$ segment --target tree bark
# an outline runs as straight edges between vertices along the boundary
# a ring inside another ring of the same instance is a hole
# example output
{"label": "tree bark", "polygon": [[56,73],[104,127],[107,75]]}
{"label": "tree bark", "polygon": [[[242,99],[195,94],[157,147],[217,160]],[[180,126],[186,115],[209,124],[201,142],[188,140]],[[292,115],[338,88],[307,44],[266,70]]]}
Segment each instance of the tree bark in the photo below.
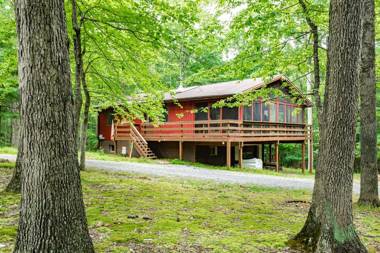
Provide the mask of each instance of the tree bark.
{"label": "tree bark", "polygon": [[305,226],[296,238],[295,242],[307,247],[318,253],[327,252],[367,252],[358,236],[353,225],[352,202],[353,172],[355,137],[355,119],[358,103],[359,80],[358,69],[360,58],[360,32],[361,28],[360,15],[361,1],[350,1],[330,0],[330,15],[327,81],[326,91],[323,110],[320,140],[320,153],[318,159],[318,168],[316,176],[316,183],[313,194],[313,200]]}
{"label": "tree bark", "polygon": [[84,71],[82,71],[82,85],[85,96],[85,102],[83,116],[82,131],[81,135],[80,150],[80,169],[83,170],[85,169],[85,159],[87,139],[87,133],[89,118],[89,111],[91,100],[90,95],[86,81],[86,75]]}
{"label": "tree bark", "polygon": [[329,67],[328,84],[328,104],[324,116],[323,151],[321,155],[319,167],[321,168],[324,200],[321,207],[322,212],[320,232],[315,252],[367,252],[356,232],[353,224],[352,201],[355,137],[356,114],[358,106],[359,84],[359,76],[358,69],[360,61],[361,7],[360,1],[349,1],[331,0],[330,5],[329,43],[328,54]]}
{"label": "tree bark", "polygon": [[16,17],[19,51],[19,77],[21,97],[21,110],[23,157],[21,176],[22,180],[21,193],[21,204],[18,230],[14,252],[94,252],[86,221],[75,142],[72,88],[71,84],[68,46],[69,44],[65,21],[64,0],[37,0],[33,1],[17,0],[15,4],[16,8]]}
{"label": "tree bark", "polygon": [[376,207],[380,206],[378,187],[377,156],[376,109],[376,81],[375,58],[375,4],[374,0],[362,0],[364,7],[362,13],[362,37],[360,79],[360,126],[360,135],[361,157],[360,161],[361,173],[361,180],[360,197],[358,203],[361,205],[367,205]]}
{"label": "tree bark", "polygon": [[78,23],[77,10],[77,4],[76,0],[72,0],[72,17],[73,39],[74,47],[75,69],[75,92],[74,101],[75,99],[74,114],[75,126],[74,130],[76,135],[75,137],[77,150],[78,150],[80,141],[80,134],[79,136],[80,128],[80,118],[83,100],[81,90],[81,80],[83,69],[83,61],[81,41],[81,29]]}

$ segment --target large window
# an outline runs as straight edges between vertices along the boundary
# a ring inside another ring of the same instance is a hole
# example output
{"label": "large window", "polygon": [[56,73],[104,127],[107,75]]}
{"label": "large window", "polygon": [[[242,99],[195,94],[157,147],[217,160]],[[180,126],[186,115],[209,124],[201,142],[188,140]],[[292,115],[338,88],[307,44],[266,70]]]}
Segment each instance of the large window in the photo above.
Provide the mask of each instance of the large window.
{"label": "large window", "polygon": [[252,106],[244,106],[243,116],[243,120],[246,121],[252,121]]}
{"label": "large window", "polygon": [[277,104],[269,104],[270,112],[270,122],[277,122]]}
{"label": "large window", "polygon": [[257,102],[255,102],[254,104],[253,102],[254,112],[253,110],[253,115],[254,121],[261,121],[261,103]]}
{"label": "large window", "polygon": [[298,117],[299,111],[298,109],[293,107],[292,110],[292,123],[298,123]]}
{"label": "large window", "polygon": [[279,111],[278,120],[280,123],[284,123],[285,121],[285,105],[283,104],[279,104]]}
{"label": "large window", "polygon": [[239,119],[238,110],[239,112],[238,107],[228,108],[230,107],[223,107],[222,110],[222,119],[225,120],[237,120]]}
{"label": "large window", "polygon": [[199,103],[197,104],[196,105],[196,110],[197,110],[195,114],[195,120],[199,121],[204,120],[208,120],[208,114],[207,110],[208,106],[208,103]]}
{"label": "large window", "polygon": [[286,108],[286,122],[288,123],[292,123],[291,119],[292,117],[292,113],[293,109],[292,111],[293,108],[289,105],[287,105]]}
{"label": "large window", "polygon": [[212,108],[211,106],[210,111],[210,119],[213,120],[220,120],[220,108]]}
{"label": "large window", "polygon": [[107,112],[107,125],[112,125],[114,118],[113,113],[111,112]]}
{"label": "large window", "polygon": [[262,121],[268,122],[269,120],[269,112],[270,114],[269,105],[264,103],[262,105]]}

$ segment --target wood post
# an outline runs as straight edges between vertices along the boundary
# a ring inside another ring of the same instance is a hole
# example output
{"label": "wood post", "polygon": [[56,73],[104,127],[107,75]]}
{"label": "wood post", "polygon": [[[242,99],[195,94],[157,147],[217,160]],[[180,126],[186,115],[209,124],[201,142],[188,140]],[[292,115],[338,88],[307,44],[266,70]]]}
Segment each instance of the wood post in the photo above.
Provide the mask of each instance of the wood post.
{"label": "wood post", "polygon": [[239,143],[239,167],[242,168],[243,166],[243,142]]}
{"label": "wood post", "polygon": [[129,151],[129,158],[132,158],[134,144],[133,141],[131,141]]}
{"label": "wood post", "polygon": [[310,143],[311,148],[309,150],[309,155],[308,159],[309,167],[309,173],[312,174],[313,174],[313,142],[311,138]]}
{"label": "wood post", "polygon": [[183,142],[181,141],[179,141],[179,160],[183,160]]}
{"label": "wood post", "polygon": [[231,142],[229,141],[227,141],[226,150],[226,165],[229,169],[231,166]]}
{"label": "wood post", "polygon": [[278,142],[276,143],[275,144],[275,156],[276,168],[276,172],[279,172],[279,142]]}
{"label": "wood post", "polygon": [[301,159],[302,165],[301,163],[302,171],[303,175],[305,172],[305,166],[306,168],[305,163],[305,142],[302,142],[302,148],[301,146],[302,150],[302,161]]}

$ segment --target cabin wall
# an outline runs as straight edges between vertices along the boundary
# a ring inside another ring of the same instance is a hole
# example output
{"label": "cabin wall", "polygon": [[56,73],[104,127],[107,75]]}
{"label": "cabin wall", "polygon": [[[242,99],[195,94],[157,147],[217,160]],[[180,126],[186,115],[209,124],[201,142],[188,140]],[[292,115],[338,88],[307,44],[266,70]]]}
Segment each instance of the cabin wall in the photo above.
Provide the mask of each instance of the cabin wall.
{"label": "cabin wall", "polygon": [[167,105],[168,113],[168,121],[171,122],[191,121],[194,121],[195,117],[195,114],[193,113],[194,107],[194,103],[192,102],[181,102],[181,107],[177,105],[172,103]]}
{"label": "cabin wall", "polygon": [[108,110],[102,110],[98,115],[98,128],[97,132],[98,134],[98,138],[102,141],[111,141],[112,123],[111,118],[112,120],[112,110],[110,109],[106,109]]}

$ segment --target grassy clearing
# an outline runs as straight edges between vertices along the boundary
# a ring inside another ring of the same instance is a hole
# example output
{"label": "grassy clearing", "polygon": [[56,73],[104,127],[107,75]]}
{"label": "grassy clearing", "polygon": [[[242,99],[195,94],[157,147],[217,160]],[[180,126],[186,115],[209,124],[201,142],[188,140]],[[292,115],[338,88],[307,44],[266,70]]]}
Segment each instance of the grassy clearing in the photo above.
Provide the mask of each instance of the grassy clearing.
{"label": "grassy clearing", "polygon": [[120,155],[105,153],[101,151],[90,151],[86,152],[86,159],[98,160],[102,160],[123,162],[130,162],[149,163],[157,163],[157,160],[154,160],[146,158],[140,157],[142,158],[137,158],[133,157],[131,158]]}
{"label": "grassy clearing", "polygon": [[15,154],[16,156],[17,152],[17,148],[14,147],[0,146],[0,154]]}
{"label": "grassy clearing", "polygon": [[[94,170],[89,170],[82,173],[82,179],[89,226],[97,252],[244,252],[285,252],[285,242],[300,229],[305,219],[309,205],[310,191],[285,191],[281,189],[254,187],[168,178],[151,177],[118,172],[106,172]],[[0,252],[11,252],[16,232],[19,195],[4,193],[0,193],[0,244],[5,244],[5,248],[0,248]],[[380,251],[380,210],[355,208],[355,220],[361,235],[367,245]],[[0,169],[0,192],[4,187],[12,172],[12,169]],[[300,202],[288,203],[295,200]]]}

